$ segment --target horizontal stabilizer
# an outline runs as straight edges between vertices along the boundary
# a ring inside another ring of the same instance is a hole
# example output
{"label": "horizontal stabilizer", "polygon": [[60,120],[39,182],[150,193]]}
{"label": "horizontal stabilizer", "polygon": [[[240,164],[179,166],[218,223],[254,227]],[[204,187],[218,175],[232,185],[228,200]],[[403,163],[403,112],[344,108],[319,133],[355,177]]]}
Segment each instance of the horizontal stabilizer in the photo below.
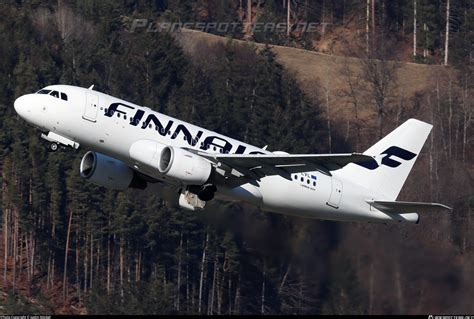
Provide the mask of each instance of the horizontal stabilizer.
{"label": "horizontal stabilizer", "polygon": [[367,203],[379,210],[386,213],[396,213],[400,214],[407,213],[416,213],[435,212],[450,211],[453,209],[449,207],[438,203],[409,202],[393,201],[372,201],[368,200]]}

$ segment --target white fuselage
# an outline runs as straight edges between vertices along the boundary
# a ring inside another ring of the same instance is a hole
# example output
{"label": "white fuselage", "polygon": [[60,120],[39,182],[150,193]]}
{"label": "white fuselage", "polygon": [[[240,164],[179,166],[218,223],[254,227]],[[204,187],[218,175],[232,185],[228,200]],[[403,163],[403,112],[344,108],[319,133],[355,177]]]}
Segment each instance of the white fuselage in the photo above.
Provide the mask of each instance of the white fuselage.
{"label": "white fuselage", "polygon": [[[67,100],[44,94],[30,94],[20,97],[15,103],[15,109],[20,116],[43,131],[52,132],[78,143],[84,148],[99,152],[122,161],[132,168],[160,180],[171,182],[157,172],[151,172],[143,168],[130,157],[130,149],[132,144],[140,140],[150,140],[164,144],[211,153],[266,154],[270,152],[165,115],[152,110],[99,92],[78,87],[62,85],[55,85],[45,88],[67,94]],[[366,201],[372,199],[373,195],[366,189],[349,181],[338,175],[338,171],[333,171],[331,175],[320,172],[312,172],[291,174],[291,180],[279,175],[265,176],[256,181],[233,186],[224,181],[217,185],[217,197],[222,199],[244,201],[258,206],[265,210],[302,217],[346,221],[407,221],[407,217],[384,213],[370,206]],[[180,181],[171,181],[178,185]],[[418,218],[412,215],[410,219]]]}

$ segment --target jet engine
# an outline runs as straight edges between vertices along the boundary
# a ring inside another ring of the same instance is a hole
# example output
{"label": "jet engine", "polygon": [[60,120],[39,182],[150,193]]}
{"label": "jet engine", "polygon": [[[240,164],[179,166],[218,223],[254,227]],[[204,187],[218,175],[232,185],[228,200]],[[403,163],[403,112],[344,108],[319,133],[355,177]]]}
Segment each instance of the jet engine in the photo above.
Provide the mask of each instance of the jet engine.
{"label": "jet engine", "polygon": [[216,188],[210,181],[214,170],[212,164],[202,157],[183,149],[177,147],[169,146],[150,140],[141,140],[132,144],[129,151],[130,157],[144,172],[150,176],[160,179],[164,177],[177,181],[181,184],[186,186],[186,190],[198,196],[201,201],[208,201],[213,199]]}
{"label": "jet engine", "polygon": [[204,185],[209,179],[212,172],[212,166],[210,162],[199,156],[183,149],[170,146],[167,146],[162,149],[159,158],[158,169],[160,173],[180,181],[184,184],[189,185]]}
{"label": "jet engine", "polygon": [[145,189],[147,185],[146,181],[142,179],[129,167],[126,164],[119,160],[112,158],[100,153],[89,151],[82,158],[80,166],[80,172],[81,176],[87,179],[94,184],[108,188],[118,190],[124,190],[128,188],[132,188]]}

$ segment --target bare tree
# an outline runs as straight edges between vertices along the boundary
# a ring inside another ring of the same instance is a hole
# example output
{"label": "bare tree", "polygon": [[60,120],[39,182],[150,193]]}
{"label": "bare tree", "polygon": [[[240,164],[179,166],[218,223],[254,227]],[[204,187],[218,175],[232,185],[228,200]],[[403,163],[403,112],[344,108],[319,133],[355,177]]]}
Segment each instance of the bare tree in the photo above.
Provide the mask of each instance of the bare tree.
{"label": "bare tree", "polygon": [[372,0],[372,48],[374,49],[375,34],[376,30],[375,15],[375,0]]}
{"label": "bare tree", "polygon": [[266,274],[265,263],[265,259],[263,263],[262,280],[261,297],[261,314],[264,315],[265,313],[265,278]]}
{"label": "bare tree", "polygon": [[246,21],[244,31],[245,35],[243,37],[248,39],[252,37],[252,0],[248,0],[247,3],[247,8]]}
{"label": "bare tree", "polygon": [[291,7],[291,1],[289,0],[287,0],[287,34],[288,40],[290,37],[290,23]]}
{"label": "bare tree", "polygon": [[359,152],[360,140],[360,132],[359,109],[360,92],[362,89],[360,86],[361,79],[361,75],[353,71],[348,65],[344,65],[340,70],[340,73],[345,83],[345,89],[340,90],[340,96],[348,99],[350,104],[352,104],[354,111],[354,117],[351,121],[356,127],[356,134],[355,149]]}
{"label": "bare tree", "polygon": [[414,0],[414,4],[413,21],[413,56],[415,57],[417,56],[416,52],[417,48],[417,2],[418,1]]}
{"label": "bare tree", "polygon": [[368,92],[374,102],[376,107],[378,132],[377,137],[381,138],[383,133],[382,128],[382,124],[386,109],[387,104],[391,96],[391,92],[396,88],[397,82],[397,70],[399,67],[399,63],[389,60],[388,54],[391,50],[389,43],[385,42],[383,34],[377,44],[377,48],[374,48],[372,54],[361,59],[362,78],[368,85]]}
{"label": "bare tree", "polygon": [[70,235],[72,222],[73,216],[73,212],[71,209],[69,216],[69,220],[67,229],[66,242],[65,252],[64,261],[63,285],[63,302],[65,302],[67,297],[67,266],[69,247]]}
{"label": "bare tree", "polygon": [[198,312],[200,314],[201,314],[202,308],[202,298],[203,292],[204,274],[206,270],[206,255],[209,239],[209,235],[207,232],[206,235],[203,251],[201,263],[200,277],[199,290]]}
{"label": "bare tree", "polygon": [[331,152],[332,148],[332,141],[331,124],[330,103],[330,81],[329,70],[329,66],[326,66],[326,83],[325,88],[326,104],[327,120],[328,140],[328,144],[329,152]]}
{"label": "bare tree", "polygon": [[464,75],[463,95],[463,132],[462,155],[462,160],[465,161],[466,157],[466,145],[468,142],[468,129],[471,123],[472,117],[472,98],[470,98],[472,92],[469,90],[468,83],[470,83],[470,79],[472,76],[466,71]]}
{"label": "bare tree", "polygon": [[448,64],[448,58],[449,40],[449,33],[450,23],[449,25],[450,17],[450,0],[447,0],[446,9],[446,29],[445,44],[445,48],[444,65],[447,66]]}
{"label": "bare tree", "polygon": [[370,29],[369,25],[370,19],[370,0],[367,0],[366,11],[366,53],[369,54],[369,35]]}

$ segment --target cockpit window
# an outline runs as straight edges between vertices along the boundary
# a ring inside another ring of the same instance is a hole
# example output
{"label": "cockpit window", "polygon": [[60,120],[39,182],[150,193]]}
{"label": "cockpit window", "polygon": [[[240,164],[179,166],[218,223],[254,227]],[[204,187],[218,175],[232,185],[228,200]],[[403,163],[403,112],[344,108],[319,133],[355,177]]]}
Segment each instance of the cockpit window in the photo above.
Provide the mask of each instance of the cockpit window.
{"label": "cockpit window", "polygon": [[68,97],[67,94],[60,92],[47,89],[42,89],[38,91],[37,90],[36,94],[46,94],[59,99],[59,98],[65,101],[68,101]]}

